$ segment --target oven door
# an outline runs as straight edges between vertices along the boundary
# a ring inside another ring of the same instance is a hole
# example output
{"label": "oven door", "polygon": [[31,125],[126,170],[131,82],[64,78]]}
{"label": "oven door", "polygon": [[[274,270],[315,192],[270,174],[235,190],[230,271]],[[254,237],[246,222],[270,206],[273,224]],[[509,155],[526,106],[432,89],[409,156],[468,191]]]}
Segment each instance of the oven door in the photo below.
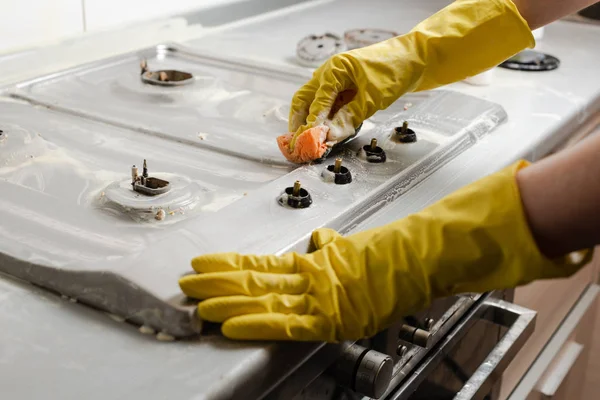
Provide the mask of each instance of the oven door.
{"label": "oven door", "polygon": [[478,302],[436,346],[429,351],[426,357],[406,380],[385,397],[386,400],[464,400],[478,399],[497,400],[501,375],[535,329],[535,312],[494,297],[488,294]]}

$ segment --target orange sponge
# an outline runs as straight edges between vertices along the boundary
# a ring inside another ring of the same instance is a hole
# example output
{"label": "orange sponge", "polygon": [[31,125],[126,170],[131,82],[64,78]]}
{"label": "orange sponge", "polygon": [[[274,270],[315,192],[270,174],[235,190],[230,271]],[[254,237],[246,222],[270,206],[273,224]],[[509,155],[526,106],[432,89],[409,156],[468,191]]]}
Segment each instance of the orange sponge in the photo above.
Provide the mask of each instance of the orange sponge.
{"label": "orange sponge", "polygon": [[296,163],[307,163],[320,158],[324,155],[327,149],[327,145],[325,143],[329,129],[327,126],[320,125],[306,130],[297,137],[293,150],[291,150],[289,145],[294,135],[292,132],[278,137],[277,140],[280,150],[289,161]]}

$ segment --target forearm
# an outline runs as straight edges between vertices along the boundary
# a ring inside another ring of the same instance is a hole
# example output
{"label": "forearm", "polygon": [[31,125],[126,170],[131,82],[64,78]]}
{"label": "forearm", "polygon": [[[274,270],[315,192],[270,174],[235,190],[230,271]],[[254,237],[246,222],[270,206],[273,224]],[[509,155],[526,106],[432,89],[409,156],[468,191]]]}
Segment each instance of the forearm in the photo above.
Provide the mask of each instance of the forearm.
{"label": "forearm", "polygon": [[517,175],[517,180],[529,225],[540,251],[549,257],[560,256],[579,249],[588,248],[600,243],[600,156],[600,134],[595,134],[570,149],[549,157],[522,170]]}
{"label": "forearm", "polygon": [[563,17],[578,11],[597,2],[597,0],[512,0],[517,7],[520,13],[528,23],[531,30],[536,29]]}

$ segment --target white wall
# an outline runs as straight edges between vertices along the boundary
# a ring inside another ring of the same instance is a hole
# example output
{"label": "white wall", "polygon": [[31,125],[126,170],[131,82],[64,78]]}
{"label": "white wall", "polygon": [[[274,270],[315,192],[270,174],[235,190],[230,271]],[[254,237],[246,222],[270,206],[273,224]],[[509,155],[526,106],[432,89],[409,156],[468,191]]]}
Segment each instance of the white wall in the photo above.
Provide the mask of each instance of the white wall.
{"label": "white wall", "polygon": [[0,26],[0,53],[13,49],[17,49],[30,46],[83,32],[83,23],[82,0],[0,0],[0,15],[2,19]]}
{"label": "white wall", "polygon": [[196,9],[199,9],[232,2],[240,0],[126,0],[85,0],[85,5],[86,25],[88,30],[105,29],[111,27],[128,23],[157,18],[166,17]]}
{"label": "white wall", "polygon": [[2,19],[0,26],[0,54],[53,42],[88,31],[95,31],[137,22],[144,20],[166,17],[193,9],[198,9],[235,1],[236,0],[0,0],[0,15]]}

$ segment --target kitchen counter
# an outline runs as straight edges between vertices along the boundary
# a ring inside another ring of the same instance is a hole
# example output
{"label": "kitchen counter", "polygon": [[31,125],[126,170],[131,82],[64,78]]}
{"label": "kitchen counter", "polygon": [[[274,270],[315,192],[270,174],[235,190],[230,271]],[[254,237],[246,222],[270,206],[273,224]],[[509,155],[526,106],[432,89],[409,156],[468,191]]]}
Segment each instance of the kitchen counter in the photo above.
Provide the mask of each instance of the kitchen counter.
{"label": "kitchen counter", "polygon": [[[105,314],[68,301],[53,294],[7,278],[0,278],[0,324],[3,328],[0,334],[0,384],[7,399],[24,400],[48,397],[66,400],[77,399],[224,399],[234,396],[248,398],[264,389],[260,384],[268,375],[283,378],[319,347],[312,344],[296,344],[284,346],[289,355],[284,364],[271,363],[274,350],[281,351],[281,346],[270,344],[230,342],[216,346],[210,335],[194,342],[160,343],[152,337],[142,336],[134,327],[115,321]],[[522,157],[535,161],[563,141],[600,111],[600,80],[597,74],[600,56],[597,50],[600,27],[559,21],[548,27],[537,49],[561,58],[561,68],[552,72],[532,73],[497,70],[493,84],[487,88],[458,83],[447,88],[494,101],[504,106],[509,116],[509,121],[468,150],[458,156],[417,186],[402,196],[383,212],[377,213],[354,230],[360,230],[379,225],[419,210],[462,186],[495,171]]]}

